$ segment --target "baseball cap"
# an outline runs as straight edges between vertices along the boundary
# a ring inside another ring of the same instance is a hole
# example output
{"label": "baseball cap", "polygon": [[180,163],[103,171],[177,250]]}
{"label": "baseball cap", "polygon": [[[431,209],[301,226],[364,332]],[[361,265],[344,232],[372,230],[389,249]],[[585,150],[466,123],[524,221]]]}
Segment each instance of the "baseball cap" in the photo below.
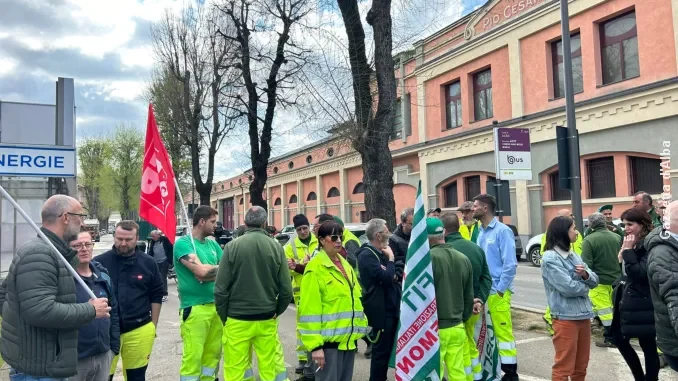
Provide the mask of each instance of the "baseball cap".
{"label": "baseball cap", "polygon": [[465,201],[458,209],[460,211],[469,211],[473,209],[473,202],[469,201]]}
{"label": "baseball cap", "polygon": [[432,208],[428,210],[427,214],[429,214],[433,212],[436,212],[441,213],[441,208]]}
{"label": "baseball cap", "polygon": [[427,233],[427,234],[431,235],[435,235],[443,233],[444,229],[444,227],[441,219],[431,217],[426,219]]}

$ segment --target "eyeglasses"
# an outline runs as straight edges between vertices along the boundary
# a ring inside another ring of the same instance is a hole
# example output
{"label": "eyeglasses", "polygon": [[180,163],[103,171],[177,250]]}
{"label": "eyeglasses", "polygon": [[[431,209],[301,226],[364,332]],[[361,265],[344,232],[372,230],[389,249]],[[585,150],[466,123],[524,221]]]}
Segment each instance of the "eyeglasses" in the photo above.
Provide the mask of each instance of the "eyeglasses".
{"label": "eyeglasses", "polygon": [[77,216],[84,220],[86,219],[88,215],[86,214],[79,213],[65,212],[58,216],[59,217],[63,216],[65,214],[73,216]]}
{"label": "eyeglasses", "polygon": [[336,242],[338,239],[340,242],[343,241],[343,235],[331,235],[329,237],[332,242]]}
{"label": "eyeglasses", "polygon": [[75,250],[79,250],[83,248],[84,247],[88,249],[89,249],[93,248],[94,244],[90,242],[86,243],[82,243],[71,245],[71,248]]}

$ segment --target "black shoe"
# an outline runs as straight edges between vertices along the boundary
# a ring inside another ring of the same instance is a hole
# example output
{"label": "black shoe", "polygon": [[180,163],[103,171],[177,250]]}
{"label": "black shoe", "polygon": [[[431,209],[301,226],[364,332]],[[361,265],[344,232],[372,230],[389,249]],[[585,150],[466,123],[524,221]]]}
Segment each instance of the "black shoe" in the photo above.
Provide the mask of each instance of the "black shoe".
{"label": "black shoe", "polygon": [[315,379],[316,378],[307,376],[303,376],[299,378],[295,381],[315,381]]}
{"label": "black shoe", "polygon": [[306,364],[306,362],[300,361],[296,367],[295,369],[295,373],[298,374],[303,374],[303,371]]}
{"label": "black shoe", "polygon": [[368,344],[368,345],[364,353],[365,358],[370,359],[372,354],[372,344]]}

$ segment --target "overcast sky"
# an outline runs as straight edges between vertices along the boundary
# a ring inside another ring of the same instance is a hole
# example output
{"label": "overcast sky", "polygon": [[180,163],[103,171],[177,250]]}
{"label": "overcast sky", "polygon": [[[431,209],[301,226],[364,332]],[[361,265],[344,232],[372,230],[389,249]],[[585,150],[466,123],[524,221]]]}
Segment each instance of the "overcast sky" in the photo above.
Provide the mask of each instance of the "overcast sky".
{"label": "overcast sky", "polygon": [[[55,104],[55,82],[58,76],[75,78],[76,88],[77,124],[79,136],[94,136],[109,133],[120,123],[133,123],[141,128],[145,127],[147,105],[142,95],[150,77],[153,59],[150,43],[150,27],[167,8],[179,10],[188,0],[0,0],[0,100],[10,101]],[[406,25],[413,29],[394,32],[396,38],[413,39],[420,38],[448,24],[485,2],[484,0],[423,0],[427,6],[412,10],[412,0],[394,0],[394,27]],[[242,143],[238,143],[240,154],[233,147],[237,145],[227,140],[219,152],[220,164],[217,168],[217,178],[222,179],[237,173],[247,165],[242,154]],[[274,155],[283,154],[286,150],[299,148],[298,139],[308,136],[308,131],[285,129],[274,148]],[[282,125],[295,126],[295,113],[289,110],[276,121]],[[363,0],[362,9],[369,9],[369,3]],[[286,141],[297,142],[290,146]]]}

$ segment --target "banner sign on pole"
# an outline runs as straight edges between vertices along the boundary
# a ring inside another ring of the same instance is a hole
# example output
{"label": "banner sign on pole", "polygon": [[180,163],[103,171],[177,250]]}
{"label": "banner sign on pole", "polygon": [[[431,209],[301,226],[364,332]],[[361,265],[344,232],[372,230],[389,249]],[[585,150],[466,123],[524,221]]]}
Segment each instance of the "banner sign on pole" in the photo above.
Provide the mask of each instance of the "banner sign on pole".
{"label": "banner sign on pole", "polygon": [[75,177],[76,164],[75,149],[71,148],[27,146],[23,145],[0,145],[0,176],[25,176],[48,177]]}
{"label": "banner sign on pole", "polygon": [[501,180],[532,180],[531,156],[530,147],[530,133],[528,128],[494,128],[495,156],[496,177]]}

